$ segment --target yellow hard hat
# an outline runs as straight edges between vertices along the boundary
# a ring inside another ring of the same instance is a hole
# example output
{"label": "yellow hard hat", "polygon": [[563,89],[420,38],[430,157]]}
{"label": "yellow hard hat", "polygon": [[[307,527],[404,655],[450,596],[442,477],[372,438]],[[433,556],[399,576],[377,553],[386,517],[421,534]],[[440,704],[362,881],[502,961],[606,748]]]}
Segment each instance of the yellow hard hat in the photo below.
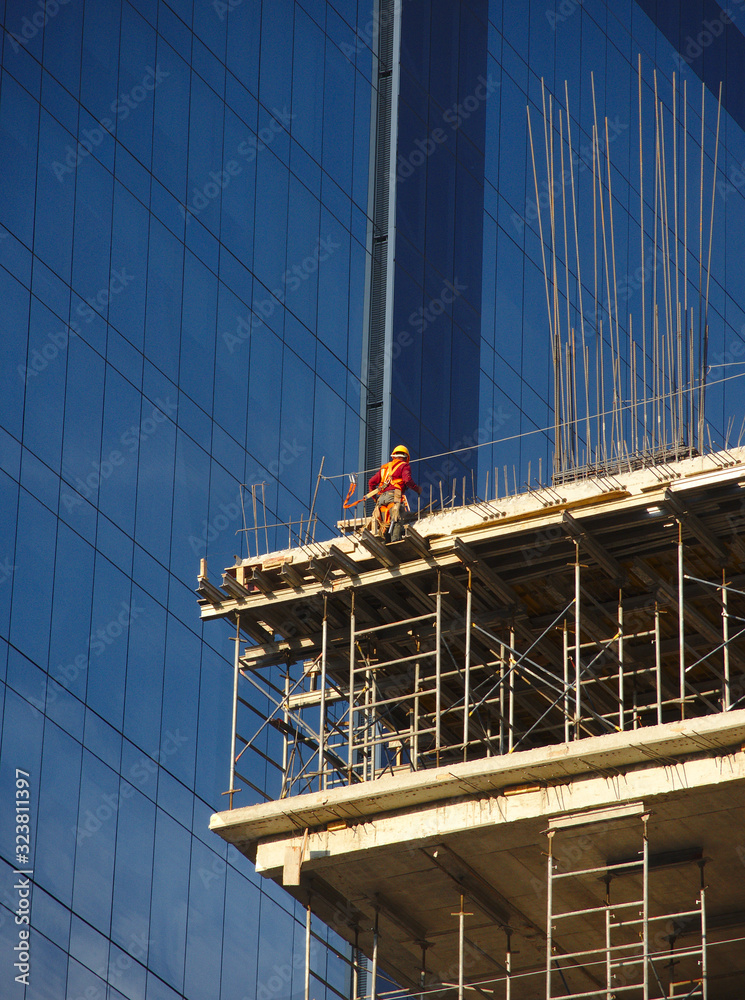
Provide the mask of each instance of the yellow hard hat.
{"label": "yellow hard hat", "polygon": [[409,452],[407,448],[403,445],[397,445],[391,453],[391,457],[405,457],[408,462],[409,459]]}

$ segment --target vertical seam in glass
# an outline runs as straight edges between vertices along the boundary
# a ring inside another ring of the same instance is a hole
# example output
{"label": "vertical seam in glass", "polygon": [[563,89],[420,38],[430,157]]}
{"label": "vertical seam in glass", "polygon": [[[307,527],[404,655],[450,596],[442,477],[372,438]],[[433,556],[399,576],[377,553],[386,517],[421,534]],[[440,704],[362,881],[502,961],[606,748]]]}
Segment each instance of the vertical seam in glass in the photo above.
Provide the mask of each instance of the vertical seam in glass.
{"label": "vertical seam in glass", "polygon": [[390,430],[391,358],[394,280],[396,163],[401,7],[401,0],[377,0],[375,14],[377,33],[374,57],[375,71],[372,114],[368,203],[368,258],[365,288],[365,323],[363,335],[363,427],[361,431],[361,462],[367,470],[377,468],[387,451]]}

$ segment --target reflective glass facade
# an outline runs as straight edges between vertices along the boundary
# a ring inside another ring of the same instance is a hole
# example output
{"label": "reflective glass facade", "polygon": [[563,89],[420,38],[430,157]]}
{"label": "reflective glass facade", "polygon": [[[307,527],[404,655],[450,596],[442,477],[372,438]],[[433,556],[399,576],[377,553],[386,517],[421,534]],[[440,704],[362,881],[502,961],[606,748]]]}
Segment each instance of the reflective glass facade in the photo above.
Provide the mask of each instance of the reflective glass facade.
{"label": "reflective glass facade", "polygon": [[[0,809],[0,993],[3,997],[95,1000],[107,998],[268,1000],[302,994],[305,929],[291,901],[208,831],[209,814],[225,805],[229,757],[232,645],[220,628],[202,634],[194,590],[201,557],[215,576],[246,548],[238,485],[262,482],[270,520],[287,520],[308,507],[321,455],[354,469],[358,457],[371,94],[370,4],[351,0],[49,0],[1,0],[2,74],[0,81],[0,352],[2,356],[0,654],[0,789],[9,802]],[[327,946],[334,934],[321,928],[313,946],[314,996],[345,994],[347,969]],[[12,965],[21,930],[16,868],[32,869],[30,976]],[[13,805],[18,768],[20,793],[30,790],[30,817],[16,839]]]}
{"label": "reflective glass facade", "polygon": [[[364,437],[362,372],[369,301],[370,169],[377,6],[369,0],[0,0],[3,29],[0,87],[0,352],[2,357],[0,529],[0,791],[9,802],[0,813],[0,991],[23,998],[270,999],[302,996],[303,914],[207,830],[209,814],[223,806],[229,759],[232,645],[226,632],[200,628],[193,590],[201,557],[214,576],[237,555],[285,544],[270,524],[308,516],[322,456],[330,476],[358,470]],[[627,312],[640,301],[636,242],[640,221],[635,107],[639,53],[647,110],[657,70],[660,95],[670,114],[672,77],[687,81],[691,136],[701,132],[701,84],[704,80],[705,175],[711,196],[718,82],[724,80],[712,247],[708,413],[714,442],[743,411],[736,375],[745,358],[743,60],[745,7],[700,0],[673,5],[651,0],[401,0],[395,165],[395,256],[385,368],[390,378],[390,440],[407,442],[417,460],[460,447],[456,458],[425,460],[413,470],[424,485],[477,472],[476,491],[484,496],[486,471],[509,466],[510,487],[550,466],[553,393],[545,290],[525,105],[542,137],[542,82],[560,105],[568,95],[579,194],[588,205],[594,78],[599,115],[609,117],[616,212],[616,252]],[[26,856],[33,867],[31,985],[15,984],[11,959],[19,938],[17,868]],[[315,1000],[344,993],[347,971],[329,931],[330,948],[314,945]],[[267,526],[244,534],[239,484],[263,483]],[[315,508],[322,534],[331,535],[346,485],[323,481]],[[29,844],[16,840],[12,798],[25,775],[31,795]],[[580,241],[589,246],[592,216],[579,209]],[[698,252],[690,251],[691,298],[698,297]],[[576,286],[576,263],[559,254]],[[645,184],[645,205],[653,209],[653,185]],[[647,140],[655,124],[645,110]]]}
{"label": "reflective glass facade", "polygon": [[[743,415],[738,376],[744,329],[741,236],[744,221],[742,57],[745,10],[697,0],[673,5],[647,0],[565,0],[549,3],[464,0],[458,4],[406,0],[401,5],[401,73],[397,167],[396,283],[394,292],[392,441],[409,438],[420,456],[458,448],[466,450],[416,467],[423,483],[443,481],[447,496],[454,476],[468,476],[467,496],[471,494],[469,466],[478,472],[476,493],[493,496],[496,466],[500,493],[524,489],[528,476],[548,482],[553,457],[554,383],[542,246],[551,272],[549,194],[554,198],[560,315],[564,329],[573,327],[580,338],[579,285],[572,217],[575,197],[589,368],[592,378],[599,349],[599,319],[604,320],[603,339],[607,366],[611,315],[619,342],[620,389],[628,402],[632,394],[629,314],[638,341],[643,317],[649,332],[654,320],[651,299],[656,275],[661,329],[665,321],[661,228],[653,222],[664,195],[655,196],[655,72],[664,138],[668,241],[675,295],[694,306],[694,325],[699,329],[699,293],[709,288],[708,358],[694,363],[707,368],[705,447],[721,447],[731,426],[736,440]],[[600,211],[593,207],[593,124],[598,121],[605,198],[609,205],[606,165],[611,162],[613,221],[606,217],[607,248],[603,257]],[[642,264],[638,70],[641,57],[645,258]],[[543,107],[553,139],[554,177],[548,182]],[[537,178],[534,173],[526,107],[530,108]],[[722,106],[717,150],[717,98],[721,81]],[[684,244],[684,203],[687,190],[688,234]],[[473,451],[469,445],[494,440],[499,444]],[[684,181],[684,122],[686,131],[687,189]],[[598,265],[593,260],[593,238],[600,244]],[[617,269],[606,282],[604,260]],[[624,432],[631,451],[631,429],[625,416]],[[653,350],[647,333],[647,364],[651,367]],[[677,249],[673,202],[678,197]],[[568,218],[566,247],[561,216]],[[657,264],[651,256],[657,230]],[[567,101],[572,154],[567,141]]]}

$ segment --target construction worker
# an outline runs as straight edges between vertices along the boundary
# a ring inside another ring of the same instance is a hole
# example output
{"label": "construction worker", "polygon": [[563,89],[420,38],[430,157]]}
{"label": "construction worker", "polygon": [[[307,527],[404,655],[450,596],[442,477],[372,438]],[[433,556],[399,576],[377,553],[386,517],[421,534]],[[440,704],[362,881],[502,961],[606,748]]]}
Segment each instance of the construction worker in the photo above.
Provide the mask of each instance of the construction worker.
{"label": "construction worker", "polygon": [[385,535],[386,530],[390,528],[390,540],[395,542],[403,537],[403,525],[400,512],[402,498],[408,487],[421,496],[421,487],[415,483],[411,474],[409,450],[404,445],[397,445],[392,452],[390,461],[381,467],[379,471],[369,481],[368,487],[370,492],[377,490],[376,504],[373,514],[373,529],[381,535]]}

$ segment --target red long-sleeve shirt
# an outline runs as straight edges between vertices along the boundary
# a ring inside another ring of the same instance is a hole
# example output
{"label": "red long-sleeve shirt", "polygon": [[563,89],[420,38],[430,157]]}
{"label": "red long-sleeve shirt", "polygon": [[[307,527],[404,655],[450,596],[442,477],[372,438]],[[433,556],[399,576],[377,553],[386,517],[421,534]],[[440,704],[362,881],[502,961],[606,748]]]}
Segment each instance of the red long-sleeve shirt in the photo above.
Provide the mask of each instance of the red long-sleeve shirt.
{"label": "red long-sleeve shirt", "polygon": [[[421,488],[417,485],[413,479],[409,463],[393,460],[384,466],[373,476],[370,478],[368,486],[369,492],[380,486],[384,475],[387,480],[394,478],[401,481],[402,494],[409,488],[421,495]],[[390,475],[393,470],[394,476]]]}

